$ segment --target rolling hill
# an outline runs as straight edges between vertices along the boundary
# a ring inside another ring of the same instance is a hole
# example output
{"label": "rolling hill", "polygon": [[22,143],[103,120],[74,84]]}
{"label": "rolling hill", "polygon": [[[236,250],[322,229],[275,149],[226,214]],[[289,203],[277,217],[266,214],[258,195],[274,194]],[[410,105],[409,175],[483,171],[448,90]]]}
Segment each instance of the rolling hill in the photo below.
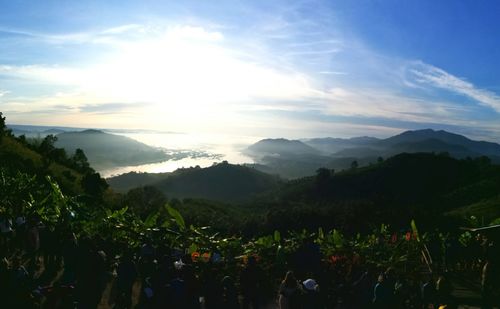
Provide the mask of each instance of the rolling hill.
{"label": "rolling hill", "polygon": [[67,153],[74,153],[76,149],[80,148],[84,151],[90,163],[96,170],[101,170],[121,166],[138,165],[143,164],[160,162],[168,159],[168,155],[160,149],[149,146],[127,137],[113,134],[109,134],[99,130],[94,130],[93,129],[76,132],[66,132],[56,135],[57,139],[56,146],[65,149]]}
{"label": "rolling hill", "polygon": [[285,157],[292,156],[311,155],[315,155],[320,154],[318,150],[298,140],[290,140],[282,138],[277,139],[264,139],[250,146],[246,150],[246,152],[252,155],[257,156],[274,156]]}
{"label": "rolling hill", "polygon": [[254,197],[259,195],[265,192],[275,190],[281,185],[281,181],[278,177],[267,174],[246,166],[234,165],[224,162],[205,168],[190,168],[180,169],[170,173],[155,174],[141,173],[130,173],[108,178],[107,180],[111,187],[117,191],[124,192],[135,187],[142,186],[152,186],[158,189],[169,198],[199,198],[236,203],[250,200]]}

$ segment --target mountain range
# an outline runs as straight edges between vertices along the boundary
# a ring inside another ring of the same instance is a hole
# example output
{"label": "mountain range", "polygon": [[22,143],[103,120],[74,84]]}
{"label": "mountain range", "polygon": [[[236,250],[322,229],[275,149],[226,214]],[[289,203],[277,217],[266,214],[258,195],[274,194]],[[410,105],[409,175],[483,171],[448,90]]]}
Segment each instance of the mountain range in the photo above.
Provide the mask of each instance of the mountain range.
{"label": "mountain range", "polygon": [[366,165],[400,153],[446,153],[455,158],[461,159],[467,157],[474,158],[487,155],[494,162],[500,162],[500,145],[492,142],[472,140],[461,135],[441,130],[424,129],[424,130],[409,131],[384,139],[364,136],[346,139],[340,138],[316,138],[299,140],[275,139],[264,139],[248,147],[244,152],[255,160],[254,166],[264,171],[278,174],[287,178],[295,178],[314,174],[317,168],[324,167],[335,169],[345,169],[351,167],[352,162],[356,161],[358,165]]}

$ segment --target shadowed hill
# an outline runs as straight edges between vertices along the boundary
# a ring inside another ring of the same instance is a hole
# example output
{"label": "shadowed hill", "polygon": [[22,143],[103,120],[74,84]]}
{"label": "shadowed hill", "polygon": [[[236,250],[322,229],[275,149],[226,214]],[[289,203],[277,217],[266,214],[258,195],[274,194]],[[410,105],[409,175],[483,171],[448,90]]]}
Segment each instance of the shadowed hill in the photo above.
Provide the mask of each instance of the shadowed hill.
{"label": "shadowed hill", "polygon": [[320,153],[316,149],[300,141],[296,140],[290,140],[281,138],[279,139],[265,139],[258,142],[252,145],[247,148],[246,152],[256,155],[259,155],[263,156],[267,155],[274,156],[285,156],[308,155],[312,155]]}
{"label": "shadowed hill", "polygon": [[[362,217],[356,218],[354,222],[399,222],[413,218],[437,218],[447,211],[497,197],[500,193],[500,187],[494,184],[500,183],[500,166],[490,164],[489,160],[484,157],[472,160],[460,160],[444,155],[419,153],[415,154],[401,154],[369,167],[359,168],[336,173],[323,169],[315,176],[303,178],[288,182],[278,193],[268,197],[270,201],[277,198],[279,205],[315,205],[320,208],[335,209],[337,218],[350,217],[359,210],[363,213]],[[488,217],[495,217],[494,212]]]}
{"label": "shadowed hill", "polygon": [[268,191],[277,189],[281,183],[278,177],[269,175],[246,166],[228,164],[227,161],[207,168],[195,168],[179,169],[172,173],[155,174],[141,173],[129,173],[114,177],[108,179],[108,183],[114,188],[123,192],[134,187],[149,185],[155,187],[165,194],[168,198],[201,198],[220,201],[231,202],[241,202],[250,200],[253,197]]}
{"label": "shadowed hill", "polygon": [[108,183],[115,191],[119,192],[124,193],[131,189],[139,187],[149,186],[170,176],[173,173],[157,173],[135,172],[130,172],[115,176],[106,179]]}
{"label": "shadowed hill", "polygon": [[[317,177],[307,177],[290,183],[288,187],[289,193],[293,194],[300,192],[303,200],[315,200],[319,199],[338,200],[357,198],[368,198],[372,200],[382,200],[386,202],[405,202],[412,203],[433,200],[438,197],[463,187],[490,179],[500,180],[500,166],[490,165],[488,159],[484,158],[472,160],[458,160],[448,156],[422,153],[414,154],[400,154],[376,165],[340,172],[330,176],[318,183]],[[295,192],[295,188],[302,187],[307,184],[308,189]],[[296,197],[285,194],[286,199],[295,199]]]}

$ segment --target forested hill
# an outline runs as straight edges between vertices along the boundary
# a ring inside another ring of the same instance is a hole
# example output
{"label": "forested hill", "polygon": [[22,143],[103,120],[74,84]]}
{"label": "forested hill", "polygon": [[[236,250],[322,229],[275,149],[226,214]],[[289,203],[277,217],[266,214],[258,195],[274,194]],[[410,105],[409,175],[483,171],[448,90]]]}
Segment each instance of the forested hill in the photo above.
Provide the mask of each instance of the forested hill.
{"label": "forested hill", "polygon": [[280,186],[281,181],[278,177],[263,173],[252,168],[244,166],[231,164],[224,162],[205,168],[201,168],[197,167],[180,169],[172,173],[157,174],[135,173],[130,173],[110,178],[107,180],[111,187],[119,191],[123,192],[135,187],[148,185],[149,186],[154,186],[170,198],[201,198],[227,202],[235,202],[250,201],[252,198],[265,192],[276,190]]}
{"label": "forested hill", "polygon": [[[432,220],[448,211],[492,199],[497,201],[500,194],[500,166],[491,164],[487,157],[460,160],[444,155],[420,153],[416,154],[401,154],[367,167],[352,169],[337,173],[323,168],[318,170],[317,175],[291,181],[281,188],[279,193],[270,196],[269,200],[274,199],[277,205],[286,205],[291,208],[301,205],[306,205],[335,210],[337,217],[351,217],[356,214],[361,216],[352,221],[367,223],[377,221],[394,222],[403,221],[408,218],[415,217]],[[464,212],[455,212],[454,215],[459,216]]]}

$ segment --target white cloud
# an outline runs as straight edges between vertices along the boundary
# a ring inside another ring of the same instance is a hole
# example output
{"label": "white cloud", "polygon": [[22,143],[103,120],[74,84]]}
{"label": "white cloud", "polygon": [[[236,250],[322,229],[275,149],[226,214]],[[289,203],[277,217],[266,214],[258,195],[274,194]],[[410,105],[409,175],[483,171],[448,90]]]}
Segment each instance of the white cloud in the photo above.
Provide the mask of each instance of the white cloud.
{"label": "white cloud", "polygon": [[494,92],[476,87],[475,85],[470,82],[455,76],[437,67],[421,62],[414,62],[408,70],[414,75],[414,82],[422,84],[430,85],[434,87],[444,89],[462,95],[466,96],[476,101],[482,105],[490,107],[500,113],[500,96]]}

